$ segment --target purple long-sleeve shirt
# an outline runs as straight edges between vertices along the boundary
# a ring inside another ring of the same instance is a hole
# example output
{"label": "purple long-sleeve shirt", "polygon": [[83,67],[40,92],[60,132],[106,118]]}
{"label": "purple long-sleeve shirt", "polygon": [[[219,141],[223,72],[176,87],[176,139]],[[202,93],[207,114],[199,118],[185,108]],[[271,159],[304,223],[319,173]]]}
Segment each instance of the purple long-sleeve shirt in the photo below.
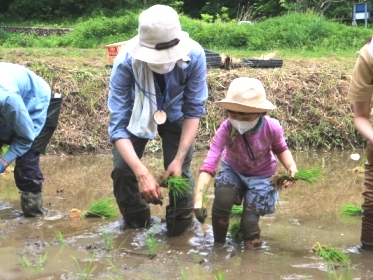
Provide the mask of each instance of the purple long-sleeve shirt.
{"label": "purple long-sleeve shirt", "polygon": [[[214,136],[207,155],[199,172],[204,171],[214,175],[219,164],[220,159],[227,163],[240,173],[249,176],[261,176],[265,177],[274,175],[277,165],[275,155],[279,154],[289,149],[284,137],[282,128],[278,120],[265,116],[263,116],[263,123],[257,132],[253,134],[248,134],[240,135],[238,132],[236,137],[231,137],[233,128],[229,118],[222,123]],[[253,153],[254,160],[251,160],[243,137],[246,137],[247,141]]]}

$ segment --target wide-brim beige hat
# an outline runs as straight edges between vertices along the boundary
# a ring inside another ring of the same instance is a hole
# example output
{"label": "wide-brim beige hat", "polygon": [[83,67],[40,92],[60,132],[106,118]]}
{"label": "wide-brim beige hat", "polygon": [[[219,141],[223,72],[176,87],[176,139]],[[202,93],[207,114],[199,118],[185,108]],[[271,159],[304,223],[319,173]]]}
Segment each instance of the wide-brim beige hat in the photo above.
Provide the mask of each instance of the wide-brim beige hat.
{"label": "wide-brim beige hat", "polygon": [[182,31],[178,14],[173,8],[165,5],[154,5],[141,13],[139,17],[139,22],[138,35],[127,41],[125,46],[130,55],[134,58],[143,61],[155,64],[159,64],[175,62],[188,54],[191,49],[191,40],[187,32]]}
{"label": "wide-brim beige hat", "polygon": [[237,78],[232,81],[229,87],[225,98],[220,101],[216,101],[217,105],[224,109],[239,112],[245,112],[249,113],[253,112],[266,112],[272,110],[276,108],[271,102],[266,99],[266,93],[264,88],[262,82],[257,79],[253,78],[245,77],[240,77],[242,78]]}

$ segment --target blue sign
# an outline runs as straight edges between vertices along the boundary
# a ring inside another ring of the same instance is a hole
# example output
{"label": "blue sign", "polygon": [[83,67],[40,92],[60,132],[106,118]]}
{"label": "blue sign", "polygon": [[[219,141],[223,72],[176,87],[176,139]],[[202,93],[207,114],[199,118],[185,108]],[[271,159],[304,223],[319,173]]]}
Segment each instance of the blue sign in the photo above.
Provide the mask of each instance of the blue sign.
{"label": "blue sign", "polygon": [[353,9],[353,20],[359,20],[366,19],[370,18],[370,14],[371,4],[367,2],[363,3],[360,3],[354,4]]}

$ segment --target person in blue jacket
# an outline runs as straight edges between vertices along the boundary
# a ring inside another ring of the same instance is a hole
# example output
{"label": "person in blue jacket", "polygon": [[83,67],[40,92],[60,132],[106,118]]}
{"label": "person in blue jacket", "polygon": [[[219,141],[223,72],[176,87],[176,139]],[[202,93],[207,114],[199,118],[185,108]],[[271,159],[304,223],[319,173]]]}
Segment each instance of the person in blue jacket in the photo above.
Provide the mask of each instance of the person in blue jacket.
{"label": "person in blue jacket", "polygon": [[[171,236],[181,235],[193,222],[193,202],[194,178],[190,170],[195,138],[198,130],[200,118],[205,112],[205,102],[208,93],[206,81],[206,59],[204,50],[200,44],[190,38],[187,32],[182,31],[177,12],[171,7],[163,5],[155,5],[140,13],[138,35],[127,41],[114,60],[110,81],[110,90],[108,98],[108,106],[110,114],[110,120],[108,129],[110,141],[113,145],[113,168],[112,173],[114,196],[128,228],[137,228],[150,226],[150,214],[149,203],[160,204],[162,196],[159,183],[151,172],[141,160],[146,145],[149,139],[154,139],[158,133],[162,140],[162,147],[165,172],[162,179],[164,181],[171,176],[181,176],[189,180],[190,192],[171,200],[166,209],[166,219],[167,233]],[[169,198],[173,197],[171,192]]]}
{"label": "person in blue jacket", "polygon": [[61,97],[53,98],[50,86],[40,77],[30,70],[20,65],[6,62],[0,62],[0,147],[8,144],[8,148],[0,159],[0,174],[4,172],[9,165],[14,162],[14,177],[16,186],[21,192],[21,206],[25,217],[31,217],[40,216],[44,214],[42,206],[42,185],[44,181],[44,177],[39,165],[39,158],[41,153],[45,153],[46,147],[56,128],[58,121],[62,99]]}

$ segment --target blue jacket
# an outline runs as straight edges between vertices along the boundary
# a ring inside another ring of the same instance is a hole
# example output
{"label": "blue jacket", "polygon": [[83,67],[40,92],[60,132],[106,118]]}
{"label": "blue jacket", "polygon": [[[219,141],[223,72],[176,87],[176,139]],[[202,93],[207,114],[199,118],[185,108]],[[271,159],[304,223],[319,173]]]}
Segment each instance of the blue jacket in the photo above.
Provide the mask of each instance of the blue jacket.
{"label": "blue jacket", "polygon": [[[167,86],[166,99],[164,106],[162,108],[167,114],[167,118],[171,123],[182,117],[187,119],[198,118],[205,114],[205,101],[208,95],[206,80],[207,71],[206,68],[206,58],[203,48],[195,41],[192,40],[192,50],[188,55],[190,62],[186,68],[182,68],[176,65],[172,71],[164,75]],[[135,97],[135,86],[134,75],[132,69],[132,57],[123,47],[115,59],[110,80],[110,90],[108,100],[108,107],[111,115],[108,129],[110,142],[114,142],[119,139],[130,138],[131,134],[127,129],[130,120]],[[158,106],[162,103],[162,95],[159,94],[159,88],[156,83]]]}
{"label": "blue jacket", "polygon": [[0,62],[0,142],[10,143],[9,149],[6,154],[2,157],[6,162],[11,163],[18,157],[23,155],[29,150],[32,145],[34,140],[39,134],[44,125],[51,96],[51,88],[43,79],[28,69],[20,65],[4,62]]}

